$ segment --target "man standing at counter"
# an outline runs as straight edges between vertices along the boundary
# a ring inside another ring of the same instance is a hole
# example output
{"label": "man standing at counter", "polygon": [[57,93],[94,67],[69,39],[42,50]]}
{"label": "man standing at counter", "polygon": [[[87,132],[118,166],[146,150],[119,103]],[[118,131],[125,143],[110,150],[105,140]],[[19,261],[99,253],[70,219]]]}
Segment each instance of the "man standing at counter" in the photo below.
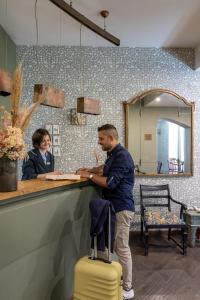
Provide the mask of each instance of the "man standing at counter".
{"label": "man standing at counter", "polygon": [[98,128],[98,142],[101,146],[103,151],[107,151],[107,158],[104,165],[90,169],[86,168],[80,169],[77,173],[83,177],[88,178],[103,188],[103,198],[111,201],[115,209],[116,215],[115,250],[119,258],[119,262],[121,263],[123,272],[123,293],[124,299],[132,299],[134,296],[134,291],[132,285],[132,259],[129,244],[129,234],[130,224],[133,218],[134,214],[133,185],[134,187],[134,163],[130,154],[118,141],[118,133],[115,127],[109,124],[106,124]]}

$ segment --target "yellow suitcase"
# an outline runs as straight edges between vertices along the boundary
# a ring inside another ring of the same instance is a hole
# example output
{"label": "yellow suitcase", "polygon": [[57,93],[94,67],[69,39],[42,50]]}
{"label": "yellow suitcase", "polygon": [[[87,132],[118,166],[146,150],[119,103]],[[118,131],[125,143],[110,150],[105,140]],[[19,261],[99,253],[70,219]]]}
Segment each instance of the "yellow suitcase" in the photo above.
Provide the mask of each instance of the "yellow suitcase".
{"label": "yellow suitcase", "polygon": [[94,237],[94,251],[92,257],[83,257],[76,263],[75,267],[74,290],[74,295],[73,300],[123,300],[122,291],[122,268],[119,262],[111,261],[111,222],[110,209],[109,207],[108,220],[108,250],[107,254],[108,256],[107,260],[97,259],[97,236]]}
{"label": "yellow suitcase", "polygon": [[107,263],[100,260],[94,260],[87,257],[83,257],[76,263],[75,270],[74,296],[73,300],[122,300],[122,270],[121,265],[117,262],[112,261],[111,263]]}

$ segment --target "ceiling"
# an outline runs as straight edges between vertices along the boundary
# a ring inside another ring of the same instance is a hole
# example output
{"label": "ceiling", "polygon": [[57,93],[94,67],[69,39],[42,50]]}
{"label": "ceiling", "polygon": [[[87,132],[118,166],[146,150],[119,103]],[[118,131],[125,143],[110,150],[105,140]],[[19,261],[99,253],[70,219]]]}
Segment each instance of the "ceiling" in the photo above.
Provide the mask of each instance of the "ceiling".
{"label": "ceiling", "polygon": [[[72,0],[73,8],[77,10],[99,26],[103,28],[104,19],[100,16],[100,11],[104,9],[108,10],[110,14],[106,21],[106,28],[108,32],[120,39],[121,42],[120,47],[197,47],[200,43],[200,0]],[[37,0],[38,29],[38,44],[43,45],[80,45],[80,24],[75,20],[58,8],[48,0]],[[36,45],[36,29],[34,13],[35,0],[0,0],[0,23],[17,45]],[[82,28],[81,39],[83,46],[106,47],[117,47],[110,43],[83,26]],[[64,1],[69,4],[69,0]]]}

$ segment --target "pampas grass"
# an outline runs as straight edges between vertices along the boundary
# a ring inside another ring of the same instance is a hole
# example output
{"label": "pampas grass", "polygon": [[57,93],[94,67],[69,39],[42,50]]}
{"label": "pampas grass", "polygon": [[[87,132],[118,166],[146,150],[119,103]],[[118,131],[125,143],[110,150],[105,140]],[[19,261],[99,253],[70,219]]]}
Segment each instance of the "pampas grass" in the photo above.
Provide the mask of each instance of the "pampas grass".
{"label": "pampas grass", "polygon": [[25,131],[29,124],[32,116],[34,112],[37,108],[40,103],[40,101],[37,102],[32,104],[26,109],[25,110],[21,123],[20,127],[23,132]]}
{"label": "pampas grass", "polygon": [[31,106],[20,105],[22,93],[23,84],[23,80],[22,65],[18,64],[15,71],[13,82],[13,88],[11,98],[11,106],[12,126],[15,127],[20,128],[23,132],[26,130],[30,122],[32,116],[36,109],[42,101],[38,101],[30,105]]}
{"label": "pampas grass", "polygon": [[20,64],[17,65],[14,75],[13,84],[13,86],[11,96],[11,103],[12,121],[12,126],[15,127],[17,120],[19,112],[19,107],[21,98],[23,83],[22,65]]}
{"label": "pampas grass", "polygon": [[26,150],[26,146],[24,140],[24,132],[28,126],[30,122],[32,116],[34,112],[41,102],[39,101],[34,103],[29,106],[25,105],[21,105],[21,101],[23,82],[22,66],[20,63],[16,68],[14,77],[13,82],[13,86],[11,98],[11,112],[6,111],[4,107],[0,105],[0,111],[2,114],[1,120],[2,122],[0,130],[0,158],[5,156],[12,160],[23,159],[27,156]]}

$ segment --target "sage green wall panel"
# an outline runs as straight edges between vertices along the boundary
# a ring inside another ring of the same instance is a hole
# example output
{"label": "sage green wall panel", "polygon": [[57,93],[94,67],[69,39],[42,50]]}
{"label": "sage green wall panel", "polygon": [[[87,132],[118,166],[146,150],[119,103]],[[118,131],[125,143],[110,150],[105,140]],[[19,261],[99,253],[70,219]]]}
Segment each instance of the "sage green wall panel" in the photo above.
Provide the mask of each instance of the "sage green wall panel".
{"label": "sage green wall panel", "polygon": [[[6,69],[8,71],[12,73],[14,72],[16,65],[16,46],[14,42],[11,39],[2,27],[0,25],[0,68]],[[1,97],[0,95],[0,105],[2,105],[7,109],[5,110],[10,110],[10,97]]]}
{"label": "sage green wall panel", "polygon": [[89,231],[90,229],[89,204],[90,200],[98,196],[98,191],[92,186],[81,187],[77,187],[69,190],[54,192],[46,195],[28,199],[22,202],[14,203],[8,206],[0,207],[0,235],[1,245],[0,268],[0,299],[3,300],[67,300],[72,296],[73,276],[74,265],[78,258],[89,253],[90,243]]}
{"label": "sage green wall panel", "polygon": [[6,68],[12,73],[14,72],[16,65],[16,47],[15,43],[11,40],[9,36],[7,36],[7,57]]}
{"label": "sage green wall panel", "polygon": [[12,72],[15,70],[16,64],[16,46],[15,44],[6,32],[0,25],[0,68],[5,68],[9,71]]}
{"label": "sage green wall panel", "polygon": [[6,45],[6,36],[4,31],[0,25],[0,68],[5,68],[6,54],[5,49],[6,51],[5,43]]}

